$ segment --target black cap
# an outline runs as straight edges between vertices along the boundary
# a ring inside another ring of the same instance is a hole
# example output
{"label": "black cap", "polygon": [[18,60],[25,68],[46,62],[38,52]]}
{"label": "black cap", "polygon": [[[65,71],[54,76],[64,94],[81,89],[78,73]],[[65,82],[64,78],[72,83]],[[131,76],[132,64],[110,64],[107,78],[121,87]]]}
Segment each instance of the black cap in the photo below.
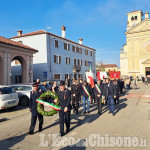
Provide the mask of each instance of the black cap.
{"label": "black cap", "polygon": [[32,87],[38,87],[38,83],[34,83],[33,82]]}
{"label": "black cap", "polygon": [[65,81],[61,81],[60,83],[60,87],[61,86],[65,85]]}

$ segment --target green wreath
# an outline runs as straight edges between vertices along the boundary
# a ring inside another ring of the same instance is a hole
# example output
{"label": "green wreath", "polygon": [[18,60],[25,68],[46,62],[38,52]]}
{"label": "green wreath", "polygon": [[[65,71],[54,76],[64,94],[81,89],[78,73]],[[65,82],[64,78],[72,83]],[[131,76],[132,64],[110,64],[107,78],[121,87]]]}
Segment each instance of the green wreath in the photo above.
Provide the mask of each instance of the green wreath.
{"label": "green wreath", "polygon": [[[45,116],[52,116],[57,113],[57,111],[61,109],[61,107],[59,107],[59,100],[55,105],[44,101],[45,98],[50,98],[51,97],[58,100],[58,97],[56,93],[54,92],[48,91],[46,92],[41,94],[39,98],[36,102],[37,102],[37,111],[41,114]],[[52,108],[54,108],[50,111],[44,111],[44,109],[43,105],[45,105],[45,104],[51,107]]]}

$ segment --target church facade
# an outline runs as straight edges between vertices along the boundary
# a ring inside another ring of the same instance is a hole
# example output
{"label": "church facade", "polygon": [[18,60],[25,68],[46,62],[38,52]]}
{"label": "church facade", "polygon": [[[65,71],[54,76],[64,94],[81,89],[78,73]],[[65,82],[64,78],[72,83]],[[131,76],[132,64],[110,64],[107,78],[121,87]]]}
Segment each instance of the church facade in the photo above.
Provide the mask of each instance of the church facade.
{"label": "church facade", "polygon": [[126,44],[121,48],[120,61],[121,75],[124,76],[143,76],[150,75],[150,23],[149,14],[146,10],[146,14],[145,12],[144,16],[142,11],[134,11],[127,14],[128,18],[127,25],[127,31],[125,32],[126,38]]}

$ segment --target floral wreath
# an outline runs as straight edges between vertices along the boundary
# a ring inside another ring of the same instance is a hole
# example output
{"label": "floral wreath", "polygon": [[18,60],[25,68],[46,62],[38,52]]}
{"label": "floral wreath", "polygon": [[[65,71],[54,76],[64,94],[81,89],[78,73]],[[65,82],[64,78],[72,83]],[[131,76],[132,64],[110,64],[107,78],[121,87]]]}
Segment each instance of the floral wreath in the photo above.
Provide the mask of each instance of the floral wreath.
{"label": "floral wreath", "polygon": [[[36,100],[37,104],[37,111],[44,116],[52,116],[58,112],[56,111],[60,111],[61,107],[60,108],[59,103],[58,101],[55,105],[51,103],[49,103],[43,100],[44,98],[48,98],[51,97],[58,100],[58,97],[56,93],[54,92],[48,91],[46,92],[41,94],[39,98],[39,99]],[[51,108],[54,108],[50,111],[44,111],[44,107],[42,106],[47,106]]]}

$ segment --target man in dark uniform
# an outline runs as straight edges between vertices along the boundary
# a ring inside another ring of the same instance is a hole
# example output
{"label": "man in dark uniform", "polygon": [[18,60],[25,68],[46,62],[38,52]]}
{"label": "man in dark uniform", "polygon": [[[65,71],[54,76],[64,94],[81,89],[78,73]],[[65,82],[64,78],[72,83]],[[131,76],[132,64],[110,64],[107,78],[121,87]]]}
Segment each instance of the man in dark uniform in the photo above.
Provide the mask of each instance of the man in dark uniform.
{"label": "man in dark uniform", "polygon": [[80,90],[79,92],[79,87],[76,82],[75,80],[74,80],[71,87],[71,91],[72,103],[73,112],[77,114],[78,114],[79,102],[79,94]]}
{"label": "man in dark uniform", "polygon": [[96,85],[95,83],[94,91],[95,97],[97,104],[98,112],[101,116],[101,107],[103,106],[101,106],[103,91],[103,85],[101,81],[99,80],[98,80]]}
{"label": "man in dark uniform", "polygon": [[[68,133],[70,129],[70,119],[71,103],[70,105],[71,98],[71,94],[69,90],[65,88],[65,83],[66,82],[62,81],[60,83],[59,91],[58,89],[57,93],[60,103],[61,111],[60,109],[59,114],[60,130],[60,135],[63,136],[64,134],[64,122],[66,125],[66,133]],[[57,101],[55,98],[54,102],[57,103]]]}
{"label": "man in dark uniform", "polygon": [[31,113],[31,123],[30,128],[28,134],[34,134],[34,130],[37,118],[38,116],[39,124],[39,132],[43,131],[42,130],[43,120],[43,116],[37,112],[37,104],[36,100],[39,98],[42,93],[41,90],[38,89],[38,83],[33,83],[33,89],[30,93],[29,109]]}
{"label": "man in dark uniform", "polygon": [[116,98],[114,98],[114,104],[119,104],[119,100],[120,88],[118,83],[117,80],[114,80],[113,82],[115,86],[116,90]]}
{"label": "man in dark uniform", "polygon": [[111,82],[109,78],[106,79],[106,84],[104,86],[103,94],[105,99],[108,99],[108,105],[109,113],[112,113],[113,116],[115,116],[114,109],[114,98],[116,98],[116,90],[114,84]]}

